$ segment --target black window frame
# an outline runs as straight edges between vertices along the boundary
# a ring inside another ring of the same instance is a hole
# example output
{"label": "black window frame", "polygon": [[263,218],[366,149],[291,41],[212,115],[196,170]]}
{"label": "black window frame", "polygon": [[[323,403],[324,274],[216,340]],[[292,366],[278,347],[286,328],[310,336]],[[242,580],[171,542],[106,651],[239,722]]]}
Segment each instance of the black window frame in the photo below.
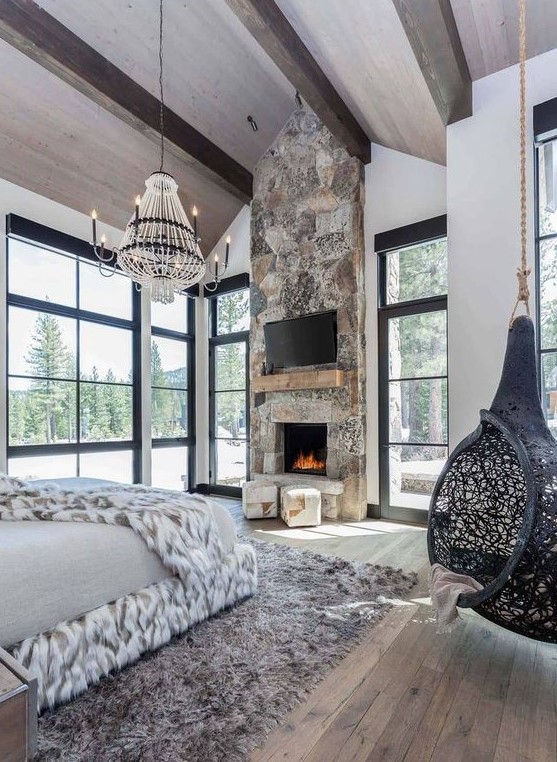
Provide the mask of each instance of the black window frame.
{"label": "black window frame", "polygon": [[222,280],[215,291],[205,295],[209,302],[209,483],[208,487],[211,494],[237,498],[241,497],[242,492],[241,487],[222,485],[216,483],[217,460],[215,428],[216,414],[216,347],[225,345],[244,342],[246,347],[245,391],[246,399],[246,480],[250,479],[250,407],[249,338],[249,330],[235,332],[227,334],[217,334],[217,319],[218,297],[242,291],[249,290],[249,275],[245,273]]}
{"label": "black window frame", "polygon": [[[132,477],[134,484],[142,481],[141,394],[141,296],[130,281],[132,293],[132,316],[130,320],[84,310],[79,307],[79,267],[76,263],[76,292],[78,300],[76,308],[11,293],[9,289],[9,240],[18,240],[35,247],[55,253],[75,257],[77,261],[84,260],[98,264],[96,256],[87,242],[14,214],[8,214],[6,218],[6,357],[9,357],[9,308],[14,307],[31,310],[76,320],[77,326],[81,320],[99,325],[130,330],[132,338],[132,438],[127,440],[88,442],[81,442],[80,394],[79,361],[76,370],[76,378],[71,380],[76,383],[76,442],[72,443],[25,445],[9,445],[9,417],[10,413],[9,398],[9,363],[6,364],[6,444],[7,458],[34,457],[69,454],[76,456],[76,474],[80,474],[80,454],[132,450]],[[79,359],[79,338],[76,352]]]}
{"label": "black window frame", "polygon": [[557,354],[557,346],[542,348],[541,311],[541,247],[544,242],[553,240],[557,242],[557,232],[549,234],[541,235],[540,230],[539,156],[541,148],[547,144],[553,142],[557,151],[557,97],[543,103],[535,105],[533,111],[534,151],[534,216],[535,286],[536,307],[535,312],[538,383],[543,412],[546,416],[545,389],[542,364],[544,354]]}
{"label": "black window frame", "polygon": [[[445,310],[448,323],[448,294],[440,295],[389,304],[387,296],[387,257],[391,253],[398,250],[447,238],[447,215],[442,215],[375,235],[375,251],[377,258],[378,288],[378,395],[379,403],[378,426],[379,448],[379,515],[385,519],[421,524],[427,524],[428,511],[417,508],[390,505],[390,482],[389,447],[395,443],[390,442],[389,385],[393,379],[389,379],[388,332],[389,319]],[[435,446],[443,447],[449,450],[449,381],[448,338],[447,334],[446,355],[446,376],[404,378],[405,381],[414,380],[429,380],[433,378],[446,378],[447,388],[447,443],[421,443],[405,442],[404,445]],[[377,517],[376,510],[371,506],[371,516]]]}
{"label": "black window frame", "polygon": [[[183,342],[187,345],[187,399],[188,433],[186,437],[174,437],[154,438],[151,430],[151,449],[182,447],[188,447],[187,468],[188,482],[187,491],[194,491],[195,485],[196,418],[195,413],[195,353],[196,349],[195,336],[195,299],[191,294],[185,293],[183,295],[186,299],[186,331],[182,332],[166,328],[155,326],[151,319],[151,341],[156,337],[166,338]],[[151,367],[148,371],[150,382]],[[154,387],[151,382],[151,394]],[[168,389],[170,387],[160,387]]]}

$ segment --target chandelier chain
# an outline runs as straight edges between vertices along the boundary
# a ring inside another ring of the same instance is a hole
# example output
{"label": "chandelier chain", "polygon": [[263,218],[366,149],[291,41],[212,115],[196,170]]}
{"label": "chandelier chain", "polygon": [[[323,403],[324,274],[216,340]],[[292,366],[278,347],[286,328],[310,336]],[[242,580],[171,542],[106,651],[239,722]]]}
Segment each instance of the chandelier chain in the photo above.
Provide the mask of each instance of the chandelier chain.
{"label": "chandelier chain", "polygon": [[160,109],[159,113],[160,125],[160,136],[161,140],[160,155],[160,171],[163,171],[164,157],[164,97],[163,74],[163,0],[159,0],[159,79],[160,101]]}
{"label": "chandelier chain", "polygon": [[512,328],[518,306],[522,302],[525,307],[527,315],[530,316],[528,278],[531,272],[527,258],[527,190],[526,167],[526,69],[527,52],[526,31],[526,0],[519,0],[519,69],[520,91],[519,108],[520,120],[519,124],[520,138],[520,264],[517,269],[518,289],[517,297],[511,317],[510,324]]}

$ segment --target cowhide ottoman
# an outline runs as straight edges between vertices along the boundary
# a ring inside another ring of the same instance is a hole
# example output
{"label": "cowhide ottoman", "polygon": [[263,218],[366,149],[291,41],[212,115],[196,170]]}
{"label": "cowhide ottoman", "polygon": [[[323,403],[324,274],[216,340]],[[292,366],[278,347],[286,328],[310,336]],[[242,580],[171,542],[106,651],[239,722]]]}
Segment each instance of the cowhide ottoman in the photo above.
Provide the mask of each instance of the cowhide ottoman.
{"label": "cowhide ottoman", "polygon": [[247,519],[276,518],[278,514],[278,488],[274,483],[266,481],[247,481],[242,486],[242,503],[244,515]]}
{"label": "cowhide ottoman", "polygon": [[321,494],[319,490],[315,488],[304,486],[288,486],[281,489],[281,517],[289,527],[312,526],[320,525],[321,521]]}

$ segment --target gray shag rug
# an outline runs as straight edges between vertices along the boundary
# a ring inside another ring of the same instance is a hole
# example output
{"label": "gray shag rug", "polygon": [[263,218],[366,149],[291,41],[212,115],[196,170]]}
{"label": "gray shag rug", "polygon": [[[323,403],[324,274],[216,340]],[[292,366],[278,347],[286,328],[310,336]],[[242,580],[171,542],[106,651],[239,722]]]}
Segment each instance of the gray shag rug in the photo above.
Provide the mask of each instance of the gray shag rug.
{"label": "gray shag rug", "polygon": [[350,562],[268,542],[256,542],[260,584],[256,596],[197,626],[121,672],[108,677],[79,698],[44,715],[39,720],[39,760],[71,762],[191,762],[246,761],[254,748],[263,745],[267,736],[325,675],[356,645],[365,631],[379,621],[391,606],[389,600],[404,595],[415,583],[416,577],[391,568]]}

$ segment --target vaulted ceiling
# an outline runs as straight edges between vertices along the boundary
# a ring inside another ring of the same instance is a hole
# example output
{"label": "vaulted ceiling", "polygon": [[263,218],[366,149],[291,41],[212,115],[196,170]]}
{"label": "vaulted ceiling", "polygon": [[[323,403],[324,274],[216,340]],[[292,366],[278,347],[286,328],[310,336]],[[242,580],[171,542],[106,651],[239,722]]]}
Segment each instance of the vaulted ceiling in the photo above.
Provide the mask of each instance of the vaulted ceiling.
{"label": "vaulted ceiling", "polygon": [[[518,0],[450,0],[472,79],[478,79],[517,63],[519,58],[518,43]],[[530,58],[557,47],[557,0],[527,0],[527,51]]]}
{"label": "vaulted ceiling", "polygon": [[[445,124],[470,114],[470,81],[517,62],[517,0],[275,0],[177,0],[165,0],[165,101],[175,116],[175,144],[187,143],[192,128],[208,140],[193,151],[193,160],[170,140],[165,167],[176,177],[186,207],[199,206],[203,249],[208,253],[245,202],[250,173],[295,107],[295,90],[333,125],[357,145],[371,141],[439,163],[445,162]],[[80,39],[66,47],[64,65],[52,64],[52,52],[40,50],[50,34],[29,42],[26,15],[37,10],[33,0],[0,0],[0,176],[86,213],[96,205],[103,219],[121,229],[127,221],[134,197],[159,161],[155,127],[136,118],[123,119],[120,99],[140,110],[142,99],[125,86],[126,77],[158,98],[158,2],[154,0],[36,0],[39,7]],[[557,3],[553,0],[528,2],[529,50],[531,56],[557,46]],[[119,71],[120,91],[108,98],[101,85],[79,82],[72,68],[80,60],[80,40],[107,61],[98,71]],[[246,119],[249,114],[258,122],[255,132]],[[9,26],[20,15],[17,35]]]}

